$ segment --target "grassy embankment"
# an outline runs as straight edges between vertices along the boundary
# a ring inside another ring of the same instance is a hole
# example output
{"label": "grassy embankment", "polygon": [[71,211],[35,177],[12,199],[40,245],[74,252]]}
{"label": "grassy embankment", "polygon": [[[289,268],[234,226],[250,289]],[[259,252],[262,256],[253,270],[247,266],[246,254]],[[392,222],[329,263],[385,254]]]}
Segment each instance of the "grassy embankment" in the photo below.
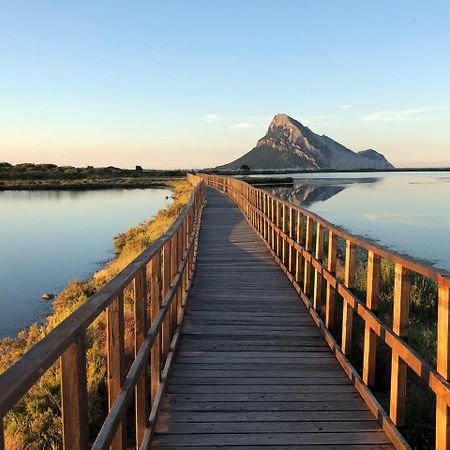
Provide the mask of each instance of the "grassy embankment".
{"label": "grassy embankment", "polygon": [[[81,281],[74,280],[62,291],[53,304],[53,312],[45,324],[41,326],[35,324],[20,332],[16,338],[6,338],[0,341],[0,373],[4,371],[28,350],[118,273],[149,245],[166,231],[175,220],[188,200],[193,187],[186,180],[170,183],[174,190],[174,203],[169,207],[159,212],[155,218],[132,228],[115,238],[116,257],[101,270],[93,275],[89,280]],[[5,430],[6,446],[9,450],[20,449],[56,449],[62,446],[60,386],[60,372],[59,363],[55,363],[18,403],[5,419]],[[105,318],[103,313],[87,330],[87,370],[89,405],[89,418],[91,438],[95,436],[107,412],[105,333]],[[129,361],[133,357],[134,333],[132,324],[133,310],[132,292],[129,288],[125,293],[125,319],[126,353]]]}

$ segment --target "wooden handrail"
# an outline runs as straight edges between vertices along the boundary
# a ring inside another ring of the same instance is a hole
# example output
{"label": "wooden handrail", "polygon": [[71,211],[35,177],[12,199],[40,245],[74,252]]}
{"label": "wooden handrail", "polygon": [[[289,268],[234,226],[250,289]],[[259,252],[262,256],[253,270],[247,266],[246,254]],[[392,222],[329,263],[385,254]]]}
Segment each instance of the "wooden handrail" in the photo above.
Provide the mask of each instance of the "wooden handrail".
{"label": "wooden handrail", "polygon": [[[450,382],[450,277],[449,273],[386,249],[347,232],[309,211],[291,204],[235,178],[197,174],[209,185],[227,194],[240,208],[253,228],[261,237],[277,262],[297,291],[344,369],[397,448],[409,448],[397,427],[404,425],[406,394],[406,374],[409,367],[436,396],[436,449],[450,449]],[[437,353],[437,365],[436,369],[404,341],[408,333],[409,317],[409,289],[411,273],[417,273],[437,283],[438,288]],[[377,340],[381,340],[392,350],[390,404],[390,414],[386,413],[370,390],[375,380]],[[376,314],[380,293],[380,265],[381,257],[395,264],[395,278],[392,328],[383,323]],[[363,364],[362,377],[346,358],[351,353],[354,313],[364,321]],[[361,301],[352,291],[356,266],[356,248],[364,249],[368,253],[366,302]],[[336,292],[343,298],[342,331],[341,344],[337,343],[330,330],[334,328]],[[338,237],[346,241],[344,281],[336,276],[337,251]],[[323,246],[324,232],[328,233],[327,265],[323,263]],[[326,284],[325,303],[322,289],[322,279]],[[315,244],[312,240],[315,233]]]}
{"label": "wooden handrail", "polygon": [[[178,329],[183,316],[184,306],[190,286],[196,261],[197,245],[203,204],[204,184],[201,178],[189,175],[187,180],[195,186],[188,203],[167,232],[154,242],[123,270],[40,341],[0,376],[0,425],[5,416],[45,372],[60,358],[61,364],[61,386],[64,449],[88,449],[86,357],[84,343],[86,329],[105,310],[107,315],[108,415],[93,447],[97,449],[113,448],[126,449],[125,423],[126,411],[132,397],[136,394],[136,448],[142,448],[144,441],[150,444],[152,431],[149,427],[149,418],[157,413],[165,386],[162,370],[172,359],[172,353],[177,343]],[[135,359],[125,374],[123,297],[124,289],[133,284],[135,315]],[[4,447],[3,427],[0,427],[0,450]],[[146,317],[150,305],[151,317]],[[151,390],[151,401],[147,394]]]}

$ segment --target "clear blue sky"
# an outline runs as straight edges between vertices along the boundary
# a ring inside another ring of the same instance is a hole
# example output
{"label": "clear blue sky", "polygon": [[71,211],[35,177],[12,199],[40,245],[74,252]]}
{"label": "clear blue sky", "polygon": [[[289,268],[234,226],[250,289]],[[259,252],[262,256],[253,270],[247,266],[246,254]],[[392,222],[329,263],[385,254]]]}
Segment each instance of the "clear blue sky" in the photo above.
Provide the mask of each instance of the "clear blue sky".
{"label": "clear blue sky", "polygon": [[302,1],[280,2],[261,0],[157,1],[82,1],[14,0],[0,3],[0,160],[15,162],[29,161],[79,165],[114,165],[129,167],[140,164],[146,167],[202,167],[227,162],[249,150],[264,133],[273,114],[284,112],[302,121],[314,131],[328,135],[355,150],[372,147],[382,152],[398,166],[427,166],[450,165],[450,1],[389,0],[369,1]]}

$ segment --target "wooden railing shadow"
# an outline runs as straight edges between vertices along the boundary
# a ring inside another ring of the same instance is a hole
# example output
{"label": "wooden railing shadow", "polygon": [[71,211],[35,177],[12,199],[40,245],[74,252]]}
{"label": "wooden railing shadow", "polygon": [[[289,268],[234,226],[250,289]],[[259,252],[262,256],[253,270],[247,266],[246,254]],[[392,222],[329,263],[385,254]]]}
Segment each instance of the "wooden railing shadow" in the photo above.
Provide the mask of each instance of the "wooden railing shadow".
{"label": "wooden railing shadow", "polygon": [[[197,174],[198,179],[228,195],[242,211],[250,224],[263,240],[275,259],[298,293],[342,367],[397,448],[410,448],[399,430],[404,425],[407,394],[407,371],[412,371],[436,396],[435,422],[435,447],[440,450],[450,448],[449,422],[450,390],[450,279],[449,274],[390,251],[344,231],[312,213],[277,198],[238,179],[202,174]],[[437,363],[435,367],[408,344],[409,315],[411,274],[418,274],[436,283],[438,291],[437,320]],[[377,344],[380,340],[391,350],[389,415],[384,409],[371,390],[376,378]],[[395,277],[391,326],[383,322],[377,315],[380,299],[381,262],[383,258],[395,264]],[[358,373],[349,360],[354,332],[353,321],[355,315],[364,323],[362,374]],[[358,249],[367,255],[367,270],[366,298],[363,302],[354,292],[357,263],[356,254]],[[338,244],[341,240],[345,249],[343,279],[336,275],[338,260]],[[342,314],[336,324],[336,312],[337,294],[342,300]],[[332,333],[338,326],[341,331],[339,342]],[[324,248],[325,237],[329,246]]]}
{"label": "wooden railing shadow", "polygon": [[[125,449],[127,444],[126,423],[128,408],[134,396],[136,429],[136,448],[145,449],[150,447],[154,424],[165,389],[167,377],[179,337],[179,329],[184,313],[184,306],[191,283],[197,255],[197,247],[204,199],[203,181],[195,177],[188,178],[195,187],[188,203],[169,230],[149,247],[99,291],[42,339],[5,372],[0,377],[0,449],[4,449],[3,418],[52,365],[60,362],[63,436],[63,449]],[[89,442],[85,335],[88,327],[105,311],[106,318],[108,415],[92,446]],[[135,356],[127,372],[125,365],[124,342],[124,291],[131,286],[133,294],[134,312]]]}

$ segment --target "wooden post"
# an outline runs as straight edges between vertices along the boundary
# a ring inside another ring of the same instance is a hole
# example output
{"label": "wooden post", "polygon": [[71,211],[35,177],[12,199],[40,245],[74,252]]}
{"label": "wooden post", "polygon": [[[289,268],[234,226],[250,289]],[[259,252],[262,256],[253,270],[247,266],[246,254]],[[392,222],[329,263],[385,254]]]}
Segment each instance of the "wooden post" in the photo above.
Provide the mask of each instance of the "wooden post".
{"label": "wooden post", "polygon": [[[268,197],[266,193],[263,193],[263,212],[266,217],[268,214]],[[263,237],[266,242],[268,242],[268,225],[266,220],[264,217],[264,230]]]}
{"label": "wooden post", "polygon": [[[145,270],[138,273],[133,282],[134,290],[134,308],[135,330],[135,358],[145,338],[148,326],[147,313],[147,292],[146,275]],[[148,376],[147,365],[145,365],[139,375],[135,390],[135,403],[136,425],[136,445],[139,449],[146,429],[148,417]]]}
{"label": "wooden post", "polygon": [[[347,355],[351,355],[353,323],[353,309],[344,298],[343,301],[343,310],[342,333],[342,339],[341,348],[344,354]],[[344,285],[349,289],[354,288],[355,274],[356,252],[356,245],[347,239],[346,244],[345,269]]]}
{"label": "wooden post", "polygon": [[[450,288],[439,285],[438,304],[437,344],[437,371],[445,380],[449,381],[450,375]],[[436,403],[436,449],[442,449],[446,450],[450,448],[450,421],[449,423],[450,412],[446,400],[437,394]]]}
{"label": "wooden post", "polygon": [[[287,234],[288,227],[287,208],[286,206],[283,202],[282,207],[282,229],[283,233]],[[287,266],[288,251],[287,242],[285,238],[284,237],[281,239],[282,243],[282,261],[285,267],[286,266]]]}
{"label": "wooden post", "polygon": [[[151,323],[153,324],[156,316],[159,312],[161,304],[161,255],[159,250],[153,257],[151,261],[151,283],[152,281],[151,290]],[[158,333],[151,350],[151,400],[153,405],[160,384],[161,366],[161,333]]]}
{"label": "wooden post", "polygon": [[[187,260],[187,256],[186,253],[188,246],[189,242],[188,227],[187,216],[183,223],[183,237],[184,235],[183,246],[182,257],[186,256],[186,260]],[[183,278],[182,297],[186,295],[188,283],[188,263],[186,262],[185,267],[184,265]]]}
{"label": "wooden post", "polygon": [[0,417],[0,450],[5,450],[4,439],[4,419],[1,415]]}
{"label": "wooden post", "polygon": [[[300,251],[296,251],[296,258],[295,281],[298,283],[300,283],[303,273],[303,257]],[[297,211],[296,230],[296,241],[299,245],[302,243],[303,235],[303,222],[302,213],[299,211]]]}
{"label": "wooden post", "polygon": [[5,450],[4,439],[4,417],[0,416],[0,450]]}
{"label": "wooden post", "polygon": [[63,434],[63,448],[66,450],[83,450],[88,448],[88,419],[87,410],[88,406],[87,393],[86,362],[85,338],[83,333],[68,348],[61,356],[60,360],[61,364],[61,388],[62,410]]}
{"label": "wooden post", "polygon": [[[313,305],[314,309],[319,312],[322,305],[322,290],[323,278],[317,269],[315,269],[314,278],[314,290]],[[315,258],[320,262],[322,262],[323,254],[323,244],[324,238],[323,227],[321,223],[317,221],[316,234],[316,245]]]}
{"label": "wooden post", "polygon": [[[177,232],[172,237],[170,242],[171,248],[170,252],[171,254],[171,279],[170,284],[173,288],[175,279],[177,275],[178,267],[177,261],[178,261],[177,253],[178,249],[177,240]],[[171,337],[172,337],[177,324],[176,311],[177,313],[176,302],[176,296],[170,307]]]}
{"label": "wooden post", "polygon": [[264,192],[261,191],[260,193],[259,208],[258,207],[260,221],[259,226],[259,231],[262,236],[264,235],[264,220],[263,216],[264,206]]}
{"label": "wooden post", "polygon": [[[312,269],[312,265],[310,261],[305,260],[304,273],[304,293],[308,295],[311,293]],[[313,219],[308,215],[306,226],[306,235],[305,250],[311,254],[312,252],[313,228]]]}
{"label": "wooden post", "polygon": [[[375,313],[378,309],[381,267],[381,260],[380,256],[369,250],[368,257],[367,280],[366,307]],[[373,330],[365,323],[364,342],[363,371],[363,380],[366,385],[373,386],[375,382],[376,360],[376,355],[377,337]]]}
{"label": "wooden post", "polygon": [[[398,262],[395,267],[394,303],[393,320],[393,332],[397,335],[403,338],[408,336],[409,314],[410,272]],[[392,351],[391,375],[390,410],[390,416],[395,425],[400,426],[404,426],[405,416],[406,391],[407,373],[407,366],[394,349]]]}
{"label": "wooden post", "polygon": [[[277,228],[281,228],[281,207],[279,202],[277,199],[276,204],[276,220],[275,224]],[[281,255],[281,238],[278,232],[276,234],[276,254],[279,258]]]}
{"label": "wooden post", "polygon": [[[115,298],[107,309],[107,341],[108,345],[107,352],[108,399],[108,406],[110,411],[121,389],[124,379],[125,374],[124,343],[124,313],[123,292]],[[111,448],[113,450],[121,450],[125,448],[126,438],[125,434],[126,428],[124,421],[118,426]]]}
{"label": "wooden post", "polygon": [[[178,269],[180,267],[183,256],[183,247],[182,234],[182,230],[183,229],[179,228],[177,234],[178,234],[178,238],[177,243],[178,241],[177,258],[177,265]],[[181,306],[182,301],[183,291],[182,283],[180,282],[178,289],[176,299],[177,297],[176,305],[177,303],[177,324],[181,323],[180,322],[181,314]]]}
{"label": "wooden post", "polygon": [[[168,292],[169,292],[171,279],[170,274],[170,240],[164,244],[163,250],[162,283],[162,296],[164,300]],[[161,338],[162,350],[163,359],[165,360],[167,355],[169,351],[172,329],[170,321],[170,309],[162,325],[162,334]]]}
{"label": "wooden post", "polygon": [[[294,237],[294,211],[292,207],[290,207],[289,210],[289,231],[288,233],[290,238],[293,239]],[[289,249],[289,263],[288,267],[289,273],[293,274],[294,270],[294,252],[293,248],[291,244],[290,243],[288,247]]]}
{"label": "wooden post", "polygon": [[[335,297],[336,293],[334,288],[329,281],[327,281],[326,304],[325,326],[331,330],[334,326],[335,306]],[[328,236],[328,253],[327,268],[329,272],[333,275],[335,275],[337,263],[337,252],[338,236],[334,232],[330,230]]]}
{"label": "wooden post", "polygon": [[276,233],[275,230],[275,200],[272,196],[271,201],[271,247],[274,252],[276,247],[275,240]]}

